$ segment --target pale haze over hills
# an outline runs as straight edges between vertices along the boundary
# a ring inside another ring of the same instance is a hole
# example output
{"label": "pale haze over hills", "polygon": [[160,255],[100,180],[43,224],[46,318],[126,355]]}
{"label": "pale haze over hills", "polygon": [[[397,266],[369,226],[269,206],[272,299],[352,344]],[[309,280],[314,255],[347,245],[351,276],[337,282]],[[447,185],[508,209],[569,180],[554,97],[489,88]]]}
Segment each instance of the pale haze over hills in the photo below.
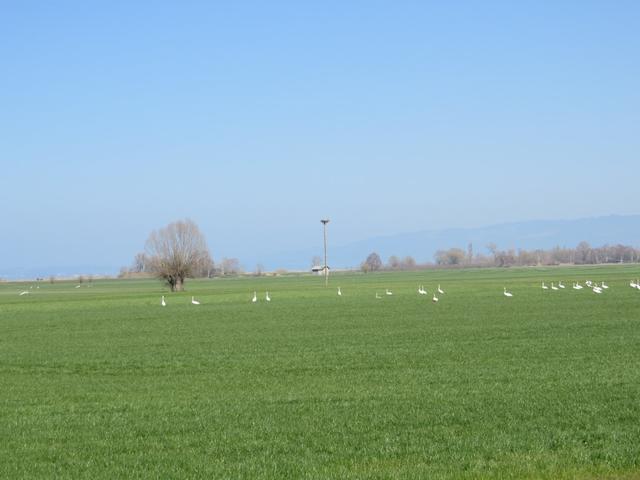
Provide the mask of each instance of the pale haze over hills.
{"label": "pale haze over hills", "polygon": [[[402,256],[411,255],[419,262],[432,262],[436,250],[457,247],[466,251],[468,244],[472,243],[476,253],[487,253],[486,246],[491,242],[495,243],[499,249],[549,249],[557,246],[564,247],[575,247],[580,241],[587,241],[593,246],[620,244],[635,246],[640,246],[640,215],[626,216],[611,216],[570,220],[546,220],[506,223],[477,228],[458,228],[423,231],[371,238],[343,245],[330,246],[328,263],[335,268],[356,268],[365,258],[368,253],[375,251],[385,260],[392,255]],[[271,256],[267,265],[296,269],[309,267],[312,255],[322,255],[322,247],[319,243],[315,248],[296,252],[294,259],[291,251]]]}
{"label": "pale haze over hills", "polygon": [[[456,228],[437,230],[429,230],[375,237],[340,245],[331,242],[332,234],[340,231],[342,225],[329,223],[329,264],[334,268],[357,268],[369,252],[376,251],[385,260],[392,255],[402,256],[411,255],[420,263],[433,261],[433,255],[437,250],[458,247],[466,250],[468,244],[472,242],[475,253],[487,253],[486,246],[492,241],[500,249],[549,249],[557,246],[574,248],[580,241],[587,241],[593,246],[620,244],[635,246],[640,246],[640,215],[630,215],[624,216],[612,215],[602,217],[571,220],[544,220],[506,223],[476,228]],[[256,252],[249,250],[244,251],[238,257],[246,270],[250,271],[259,263],[269,270],[280,268],[305,271],[310,269],[312,256],[322,256],[322,243],[321,230],[318,225],[316,240],[309,247],[302,244],[288,250],[278,250],[276,245],[271,251]],[[0,278],[24,278],[45,277],[50,275],[71,276],[79,274],[116,274],[122,265],[67,265],[26,268],[22,267],[0,269]]]}

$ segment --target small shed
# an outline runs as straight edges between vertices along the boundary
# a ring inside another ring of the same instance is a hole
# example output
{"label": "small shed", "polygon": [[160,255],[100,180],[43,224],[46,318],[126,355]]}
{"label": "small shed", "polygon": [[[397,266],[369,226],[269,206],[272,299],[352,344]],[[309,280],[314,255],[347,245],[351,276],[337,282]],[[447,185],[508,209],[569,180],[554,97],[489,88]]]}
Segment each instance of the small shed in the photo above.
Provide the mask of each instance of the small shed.
{"label": "small shed", "polygon": [[313,266],[311,270],[312,272],[317,274],[320,275],[324,274],[325,268],[326,270],[328,275],[330,268],[329,266],[325,266],[315,265],[317,266]]}

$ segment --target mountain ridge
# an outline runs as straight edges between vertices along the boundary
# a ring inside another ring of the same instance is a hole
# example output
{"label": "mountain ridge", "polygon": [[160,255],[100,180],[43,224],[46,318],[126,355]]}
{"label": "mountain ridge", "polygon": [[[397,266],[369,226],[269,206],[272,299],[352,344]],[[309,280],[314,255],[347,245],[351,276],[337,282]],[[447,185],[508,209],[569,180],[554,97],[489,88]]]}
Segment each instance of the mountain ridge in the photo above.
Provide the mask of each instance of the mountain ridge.
{"label": "mountain ridge", "polygon": [[[487,243],[495,243],[498,249],[548,249],[556,247],[574,247],[583,240],[594,246],[621,244],[636,246],[640,245],[640,215],[610,215],[595,217],[586,217],[577,219],[535,220],[499,223],[481,227],[459,227],[436,230],[426,230],[388,235],[376,236],[342,245],[328,247],[328,264],[334,268],[356,268],[374,250],[385,260],[393,254],[400,257],[411,256],[419,263],[431,262],[435,253],[439,250],[456,247],[464,249],[471,243],[475,253],[485,253]],[[277,268],[304,269],[309,267],[312,256],[322,254],[314,249],[304,249],[294,254],[278,255],[267,263],[269,267],[277,264]]]}
{"label": "mountain ridge", "polygon": [[[433,262],[436,251],[455,247],[465,249],[471,242],[475,253],[486,253],[487,243],[495,243],[499,250],[512,249],[548,249],[556,247],[575,247],[580,241],[586,241],[595,246],[621,244],[640,247],[640,215],[608,215],[575,219],[537,220],[507,222],[478,227],[455,227],[375,236],[341,245],[328,244],[328,264],[335,269],[357,268],[370,252],[376,251],[385,262],[392,254],[400,257],[411,256],[419,263]],[[322,245],[303,249],[295,251],[257,252],[240,258],[241,263],[249,272],[259,263],[267,270],[285,269],[299,271],[310,270],[312,256],[322,256]],[[73,277],[79,275],[116,275],[121,266],[76,265],[51,267],[0,267],[0,278],[11,279],[45,277],[52,275],[59,277]]]}

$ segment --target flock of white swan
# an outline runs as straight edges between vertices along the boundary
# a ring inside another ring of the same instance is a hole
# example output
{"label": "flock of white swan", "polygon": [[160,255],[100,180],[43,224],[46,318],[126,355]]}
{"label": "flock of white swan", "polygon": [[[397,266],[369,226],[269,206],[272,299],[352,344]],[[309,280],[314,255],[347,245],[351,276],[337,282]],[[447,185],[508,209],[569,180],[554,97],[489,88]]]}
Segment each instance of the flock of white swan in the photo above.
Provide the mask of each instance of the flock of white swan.
{"label": "flock of white swan", "polygon": [[[578,281],[572,283],[572,289],[577,290],[587,289],[592,291],[596,294],[601,294],[610,287],[602,280],[599,284],[590,280],[586,280],[583,285]],[[549,286],[542,280],[541,287],[542,290],[559,291],[567,288],[561,281],[555,282],[551,282]],[[432,302],[437,303],[442,295],[446,294],[439,283],[432,296]],[[634,289],[640,290],[640,279],[629,281],[629,286]],[[417,291],[418,295],[430,295],[424,285],[419,285]],[[503,291],[503,295],[508,298],[513,297],[513,293],[509,291],[504,286]],[[19,296],[29,295],[34,286],[31,286],[29,290],[20,291]],[[252,303],[258,303],[258,294],[255,290],[251,299]],[[271,296],[267,290],[263,299],[267,302],[271,302]],[[164,294],[160,303],[162,307],[168,306]],[[384,292],[384,296],[392,296],[393,292],[387,288]],[[202,304],[192,296],[191,299],[191,304],[196,305]],[[337,294],[340,298],[343,295],[341,287],[337,287]],[[375,298],[380,299],[385,298],[379,292],[375,292]],[[73,288],[80,288],[79,284]]]}
{"label": "flock of white swan", "polygon": [[[581,290],[585,288],[592,290],[595,294],[600,294],[605,290],[609,289],[609,286],[603,281],[599,284],[586,279],[584,287],[580,282],[571,283],[574,290]],[[558,291],[567,288],[561,281],[556,282],[551,282],[550,286],[546,285],[542,280],[541,288],[544,290]],[[442,295],[446,294],[439,283],[432,296],[432,302],[437,303]],[[383,296],[379,292],[375,292],[375,299],[381,299],[385,296],[393,296],[393,290],[386,288]],[[419,285],[416,292],[420,295],[430,295],[424,285]],[[640,291],[640,279],[634,281],[630,281],[629,286]],[[503,295],[508,298],[513,297],[513,293],[509,291],[504,286],[503,291]],[[258,296],[255,290],[251,299],[252,303],[258,303]],[[337,287],[337,296],[342,297],[343,293],[341,287]],[[265,294],[265,300],[270,303],[271,299],[268,291]],[[165,297],[162,295],[161,305],[166,307]],[[197,305],[201,304],[192,297],[191,303]]]}
{"label": "flock of white swan", "polygon": [[[601,294],[604,290],[609,289],[609,285],[608,287],[603,280],[598,286],[597,282],[593,282],[587,279],[585,282],[586,289],[591,289],[594,293]],[[558,291],[567,287],[563,284],[560,280],[556,286],[552,281],[550,287],[546,285],[543,280],[541,287],[544,290],[549,290]],[[575,290],[582,290],[584,287],[578,282],[574,282],[571,287]],[[637,284],[631,280],[630,285],[634,285],[634,289]]]}

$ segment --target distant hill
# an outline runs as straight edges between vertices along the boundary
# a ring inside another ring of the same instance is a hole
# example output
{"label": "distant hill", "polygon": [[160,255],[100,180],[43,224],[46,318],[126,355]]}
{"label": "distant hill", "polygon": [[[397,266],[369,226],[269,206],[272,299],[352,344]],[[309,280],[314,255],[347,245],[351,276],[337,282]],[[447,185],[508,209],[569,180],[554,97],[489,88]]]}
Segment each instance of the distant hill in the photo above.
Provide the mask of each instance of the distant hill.
{"label": "distant hill", "polygon": [[[593,246],[618,243],[640,247],[640,215],[621,216],[614,215],[601,217],[572,220],[544,220],[507,223],[478,228],[464,228],[424,231],[371,238],[341,246],[329,245],[329,265],[335,268],[357,267],[371,251],[377,251],[385,261],[391,255],[403,256],[412,255],[418,263],[434,261],[434,254],[437,250],[458,247],[466,250],[468,244],[472,242],[475,253],[487,253],[486,247],[488,243],[493,242],[501,249],[548,249],[556,246],[567,247],[575,247],[580,241],[587,241]],[[321,252],[308,250],[292,254],[273,256],[264,265],[293,269],[308,269],[311,257]]]}

